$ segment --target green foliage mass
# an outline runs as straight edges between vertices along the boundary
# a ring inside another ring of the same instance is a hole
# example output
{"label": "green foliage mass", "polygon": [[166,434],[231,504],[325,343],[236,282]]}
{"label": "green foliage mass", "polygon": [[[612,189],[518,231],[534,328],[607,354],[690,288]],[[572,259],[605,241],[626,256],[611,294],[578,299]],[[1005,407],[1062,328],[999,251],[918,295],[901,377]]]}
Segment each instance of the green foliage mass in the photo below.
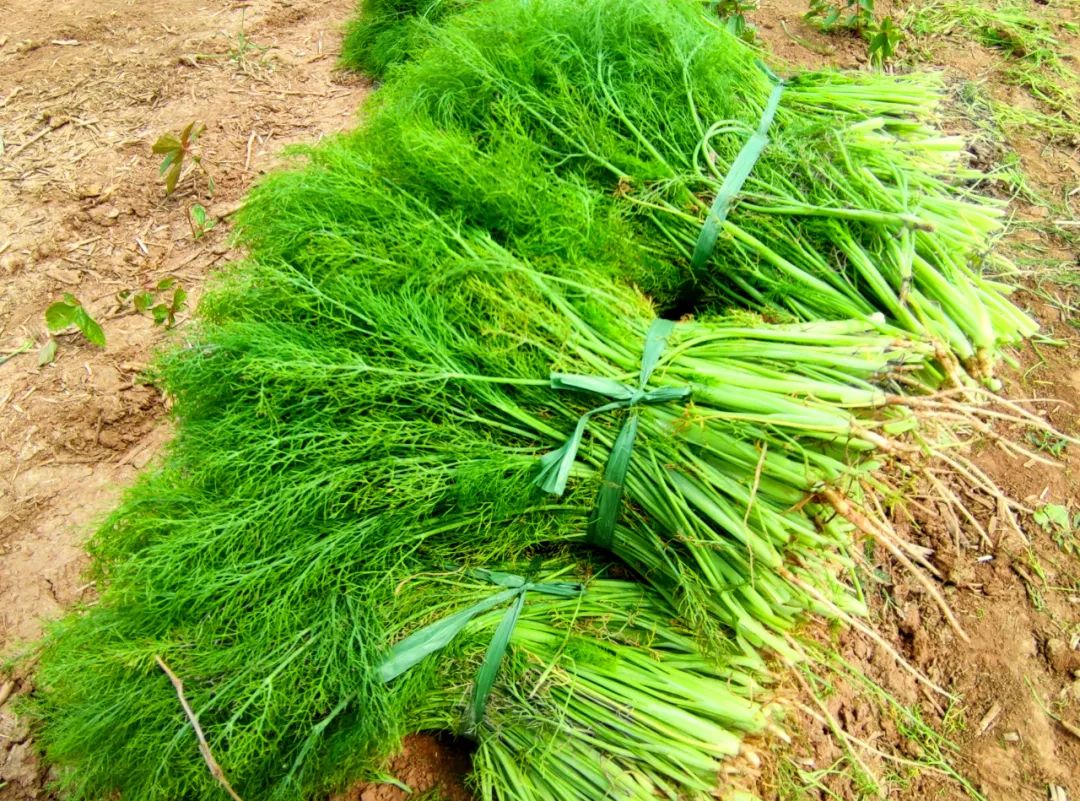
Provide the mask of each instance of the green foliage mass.
{"label": "green foliage mass", "polygon": [[[928,332],[977,361],[1026,326],[995,283],[980,280],[966,262],[997,227],[994,208],[954,188],[946,154],[956,146],[920,121],[935,93],[919,79],[799,77],[787,88],[775,134],[706,270],[689,270],[689,252],[714,189],[759,116],[773,84],[742,43],[703,22],[691,7],[634,0],[494,0],[425,29],[426,47],[391,74],[360,130],[304,151],[295,167],[264,179],[237,218],[250,257],[217,279],[183,342],[159,358],[156,377],[173,399],[178,433],[161,464],[138,480],[92,542],[99,601],[59,622],[43,645],[35,702],[40,740],[72,798],[183,801],[220,795],[157,656],[179,676],[217,759],[245,801],[310,798],[377,772],[410,731],[444,729],[475,737],[474,783],[484,799],[711,798],[720,761],[739,749],[743,734],[773,727],[766,656],[799,661],[798,624],[812,614],[835,620],[864,611],[854,572],[852,525],[823,497],[828,490],[858,508],[865,483],[896,441],[921,424],[895,392],[936,387],[950,367]],[[493,593],[468,568],[521,567],[539,557],[541,578],[567,575],[588,582],[580,598],[528,597],[483,721],[462,714],[501,609],[477,617],[460,639],[387,684],[377,669],[394,642]],[[590,541],[595,500],[613,447],[628,424],[638,431],[617,526],[606,552]],[[566,452],[567,484],[549,495],[536,486],[537,458],[563,446],[582,418],[612,397],[553,387],[550,374],[582,375],[635,399],[587,418],[578,452]],[[637,384],[646,336],[657,312],[696,311],[675,325],[647,386]],[[678,402],[645,403],[647,390],[689,390]]]}
{"label": "green foliage mass", "polygon": [[344,67],[383,78],[391,67],[402,62],[423,47],[425,32],[448,16],[473,4],[470,0],[361,0],[356,17],[347,25],[342,46],[341,62]]}
{"label": "green foliage mass", "polygon": [[[111,789],[146,799],[204,797],[212,785],[170,688],[153,661],[158,654],[183,678],[219,760],[244,798],[299,798],[374,771],[405,734],[425,725],[416,697],[466,685],[482,639],[460,656],[435,659],[388,688],[372,676],[383,652],[427,606],[398,587],[431,564],[488,566],[583,540],[592,499],[620,419],[596,419],[580,452],[568,491],[557,503],[532,486],[536,456],[561,443],[590,399],[551,390],[546,376],[553,369],[625,380],[634,373],[653,307],[638,292],[579,263],[563,281],[531,270],[478,231],[462,231],[353,163],[344,170],[332,144],[319,149],[317,165],[272,177],[256,191],[244,212],[243,230],[263,230],[260,219],[295,225],[295,253],[266,255],[234,270],[207,296],[199,329],[158,364],[182,425],[163,466],[140,481],[96,538],[94,548],[103,594],[99,604],[59,625],[45,649],[40,677],[41,740],[52,760],[79,768],[64,774],[76,798],[97,798]],[[884,394],[870,380],[921,365],[920,350],[856,324],[769,327],[751,319],[703,319],[678,325],[656,375],[659,385],[693,385],[694,405],[644,411],[627,489],[635,505],[626,509],[612,551],[650,580],[658,599],[679,609],[713,664],[759,664],[762,644],[790,652],[782,636],[810,608],[833,614],[791,581],[811,582],[829,602],[858,612],[859,597],[834,576],[847,566],[848,527],[804,496],[818,482],[845,483],[852,455],[871,446],[857,435],[854,422],[885,431],[909,425],[906,415],[879,412]],[[480,760],[476,780],[500,794],[517,779]],[[429,713],[446,723],[461,706],[460,691]],[[341,228],[333,221],[340,209],[366,208]],[[617,733],[597,747],[630,749]],[[481,754],[495,753],[496,743],[480,731]],[[529,786],[541,787],[546,768],[534,767]],[[504,694],[516,687],[511,670],[498,685]]]}
{"label": "green foliage mass", "polygon": [[[495,2],[453,16],[445,25],[428,31],[425,45],[376,96],[370,122],[358,135],[399,185],[493,232],[523,255],[576,253],[617,263],[665,308],[743,307],[781,319],[848,319],[884,313],[896,327],[944,343],[974,377],[990,379],[1000,348],[1033,332],[1035,325],[1007,299],[1008,287],[980,275],[982,268],[1006,269],[1008,264],[988,257],[989,243],[1000,231],[1001,207],[971,192],[967,183],[981,176],[963,167],[964,143],[929,126],[940,94],[939,79],[931,75],[892,76],[809,73],[788,79],[764,154],[754,167],[709,262],[691,270],[691,255],[712,200],[761,115],[774,84],[749,47],[717,31],[689,3],[628,3],[616,16],[595,5],[552,2],[537,7]],[[547,217],[549,203],[575,212]]]}

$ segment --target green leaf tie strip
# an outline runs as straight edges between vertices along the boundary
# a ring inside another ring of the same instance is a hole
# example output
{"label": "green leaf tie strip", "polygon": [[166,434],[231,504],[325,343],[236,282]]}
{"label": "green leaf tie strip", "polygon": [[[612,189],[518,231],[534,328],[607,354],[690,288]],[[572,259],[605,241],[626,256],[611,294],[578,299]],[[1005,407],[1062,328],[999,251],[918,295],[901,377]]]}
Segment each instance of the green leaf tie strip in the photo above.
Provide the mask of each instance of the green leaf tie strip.
{"label": "green leaf tie strip", "polygon": [[776,82],[764,110],[756,131],[746,142],[732,164],[711,206],[696,243],[691,262],[691,269],[695,272],[703,268],[715,248],[722,224],[727,218],[731,205],[769,141],[767,133],[777,110],[784,87],[784,81],[777,78],[763,63],[758,62],[759,66]]}
{"label": "green leaf tie strip", "polygon": [[637,387],[632,387],[609,378],[553,373],[550,378],[552,388],[589,392],[615,399],[610,403],[592,409],[581,416],[572,435],[561,447],[542,456],[540,472],[535,481],[544,491],[557,495],[563,493],[588,421],[595,415],[624,408],[631,410],[618,434],[607,463],[587,537],[588,543],[610,550],[633,447],[638,428],[638,407],[686,400],[691,394],[690,387],[662,387],[650,390],[645,389],[675,324],[672,320],[657,319],[651,325],[646,338]]}
{"label": "green leaf tie strip", "polygon": [[422,628],[395,644],[389,651],[378,669],[380,680],[388,682],[403,674],[426,657],[448,645],[467,625],[475,617],[508,601],[512,601],[487,648],[483,662],[477,674],[470,714],[470,729],[482,722],[487,700],[524,604],[526,593],[533,591],[564,598],[580,595],[586,590],[583,584],[575,582],[533,582],[521,576],[483,569],[468,570],[469,576],[508,588],[465,609]]}

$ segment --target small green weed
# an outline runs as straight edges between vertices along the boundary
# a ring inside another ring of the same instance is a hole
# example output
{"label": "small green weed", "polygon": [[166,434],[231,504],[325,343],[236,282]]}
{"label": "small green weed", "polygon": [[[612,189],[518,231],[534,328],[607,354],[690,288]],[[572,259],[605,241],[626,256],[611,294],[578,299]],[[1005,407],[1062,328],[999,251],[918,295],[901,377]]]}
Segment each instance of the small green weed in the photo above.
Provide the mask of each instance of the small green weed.
{"label": "small green weed", "polygon": [[[834,653],[827,657],[819,652],[822,661],[816,668],[802,672],[804,687],[816,700],[823,717],[811,711],[818,722],[832,729],[837,743],[843,747],[844,755],[834,764],[822,770],[785,756],[779,764],[776,775],[776,796],[783,801],[801,801],[849,798],[864,799],[892,797],[910,788],[915,779],[924,774],[935,774],[960,788],[971,801],[987,801],[952,764],[959,752],[954,740],[967,729],[963,708],[954,703],[944,711],[938,728],[927,722],[919,705],[906,706],[861,670]],[[842,682],[849,691],[855,690],[859,703],[893,721],[899,734],[907,741],[906,753],[884,751],[846,733],[836,720],[826,714],[821,689],[833,686],[833,681]],[[859,755],[864,753],[874,763],[883,758],[885,763],[872,769]]]}
{"label": "small green weed", "polygon": [[[73,326],[92,344],[103,348],[107,345],[105,335],[101,326],[89,313],[78,299],[70,293],[64,293],[63,300],[52,303],[45,311],[44,315],[47,328],[50,334],[58,334]],[[39,366],[50,363],[55,359],[58,347],[56,339],[51,336],[39,352]]]}
{"label": "small green weed", "polygon": [[175,277],[169,277],[162,280],[151,290],[143,290],[137,291],[125,290],[117,294],[117,299],[122,305],[130,302],[138,313],[151,315],[156,325],[164,325],[167,329],[176,325],[176,316],[186,308],[187,293]]}
{"label": "small green weed", "polygon": [[[1067,700],[1063,699],[1056,701],[1051,701],[1048,706],[1046,701],[1038,691],[1028,675],[1024,674],[1024,681],[1037,705],[1041,708],[1044,713],[1076,737],[1080,737],[1080,730],[1063,719],[1060,714],[1068,705]],[[1058,799],[1063,796],[1057,796]],[[1054,707],[1053,711],[1050,707]]]}
{"label": "small green weed", "polygon": [[32,348],[34,344],[33,340],[25,340],[23,344],[9,351],[0,353],[0,365],[2,365],[14,358],[26,352]]}
{"label": "small green weed", "polygon": [[[960,752],[954,740],[966,730],[966,722],[963,707],[952,703],[943,713],[938,728],[926,721],[921,707],[916,704],[906,706],[860,669],[833,652],[828,658],[829,669],[852,690],[856,691],[860,703],[892,719],[898,731],[918,756],[910,757],[898,753],[870,752],[878,758],[885,758],[891,766],[883,775],[868,782],[862,774],[868,772],[854,752],[866,748],[867,744],[857,739],[838,735],[845,748],[843,781],[848,792],[831,796],[815,793],[804,795],[789,795],[791,799],[814,798],[874,798],[891,797],[911,784],[916,777],[925,773],[935,774],[960,788],[971,801],[986,801],[985,797],[952,764]],[[808,677],[809,686],[820,685],[820,676]],[[820,670],[814,670],[819,674],[824,672],[824,656]],[[875,786],[879,794],[872,794]]]}
{"label": "small green weed", "polygon": [[779,801],[815,801],[825,799],[839,801],[849,795],[842,789],[855,781],[846,757],[825,768],[816,769],[801,765],[790,757],[785,757],[778,766],[776,772],[776,796]]}
{"label": "small green weed", "polygon": [[967,730],[967,724],[965,708],[958,703],[951,703],[946,710],[942,719],[941,730],[941,735],[947,740],[952,740],[957,738]]}
{"label": "small green weed", "polygon": [[266,55],[270,47],[256,44],[246,33],[243,14],[242,14],[240,28],[227,54],[228,60],[242,73],[252,78],[263,79],[272,66]]}
{"label": "small green weed", "polygon": [[1080,513],[1072,514],[1066,506],[1058,504],[1045,504],[1034,511],[1033,520],[1043,531],[1049,534],[1060,548],[1070,554],[1080,554],[1080,543],[1077,538],[1077,533],[1080,529]]}
{"label": "small green weed", "polygon": [[879,22],[875,13],[874,0],[811,0],[810,9],[803,19],[825,32],[850,31],[860,36],[867,41],[870,61],[875,66],[880,67],[894,58],[904,37],[902,28],[896,25],[891,17],[886,17]]}
{"label": "small green weed", "polygon": [[892,60],[896,53],[903,36],[901,29],[894,24],[891,17],[885,17],[870,34],[868,45],[869,56],[872,63],[879,67]]}
{"label": "small green weed", "polygon": [[805,17],[806,21],[825,31],[850,30],[858,32],[871,28],[875,24],[874,0],[811,0],[810,7]]}
{"label": "small green weed", "polygon": [[1061,458],[1064,454],[1068,444],[1067,440],[1050,432],[1042,431],[1037,432],[1029,432],[1027,436],[1028,441],[1036,448],[1050,454],[1056,458]]}
{"label": "small green weed", "polygon": [[713,0],[708,4],[724,25],[728,32],[747,42],[753,42],[756,36],[755,27],[748,23],[745,15],[757,9],[758,5],[757,0]]}
{"label": "small green weed", "polygon": [[201,155],[193,150],[198,137],[205,131],[205,125],[193,121],[182,130],[179,135],[168,133],[161,136],[152,147],[152,153],[165,156],[160,165],[159,174],[164,176],[166,195],[170,195],[174,192],[183,172],[185,163],[190,163],[203,171],[208,181],[209,191],[213,193],[213,180],[203,164]]}
{"label": "small green weed", "polygon": [[195,53],[187,56],[186,60],[195,65],[203,61],[227,61],[238,72],[248,77],[262,81],[273,68],[273,61],[265,55],[272,48],[254,42],[245,30],[245,17],[242,13],[239,31],[230,38],[229,45],[225,52],[211,53]]}
{"label": "small green weed", "polygon": [[944,712],[939,732],[924,720],[922,711],[918,705],[904,706],[893,700],[893,719],[899,732],[920,750],[919,762],[924,769],[946,777],[959,786],[972,801],[987,801],[984,795],[965,777],[956,770],[951,763],[960,752],[953,739],[965,731],[966,722],[963,708],[954,702]]}
{"label": "small green weed", "polygon": [[1047,608],[1043,592],[1048,588],[1046,571],[1034,550],[1028,549],[1025,556],[1026,566],[1034,575],[1029,574],[1024,568],[1017,564],[1013,566],[1021,578],[1030,602],[1035,610],[1039,612],[1046,612]]}
{"label": "small green weed", "polygon": [[206,209],[200,203],[195,203],[188,210],[187,215],[193,238],[199,240],[216,226],[218,221],[208,215]]}

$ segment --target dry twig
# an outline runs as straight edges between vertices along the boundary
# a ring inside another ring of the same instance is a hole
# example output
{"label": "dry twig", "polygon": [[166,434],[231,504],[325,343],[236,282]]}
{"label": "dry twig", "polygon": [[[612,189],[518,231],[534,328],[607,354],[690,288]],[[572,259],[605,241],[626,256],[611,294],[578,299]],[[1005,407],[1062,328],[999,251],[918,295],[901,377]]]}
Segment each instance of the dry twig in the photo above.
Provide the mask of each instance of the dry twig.
{"label": "dry twig", "polygon": [[3,706],[11,695],[14,689],[15,683],[13,680],[9,680],[0,685],[0,707],[4,707]]}
{"label": "dry twig", "polygon": [[182,682],[172,671],[160,656],[155,656],[156,662],[166,674],[175,689],[182,707],[195,732],[198,742],[200,752],[212,775],[224,788],[234,801],[243,801],[232,787],[219,764],[214,757],[196,716],[185,697]]}
{"label": "dry twig", "polygon": [[16,148],[9,154],[9,158],[13,159],[36,142],[46,135],[68,124],[71,120],[65,119],[55,123],[50,122],[41,130],[36,134]]}

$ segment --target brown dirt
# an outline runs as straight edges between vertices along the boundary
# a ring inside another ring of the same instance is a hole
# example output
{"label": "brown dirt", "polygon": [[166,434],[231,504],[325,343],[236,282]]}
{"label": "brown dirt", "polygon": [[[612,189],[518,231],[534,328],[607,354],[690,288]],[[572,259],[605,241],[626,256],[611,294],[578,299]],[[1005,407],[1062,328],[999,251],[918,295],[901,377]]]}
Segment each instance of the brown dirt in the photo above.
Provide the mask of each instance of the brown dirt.
{"label": "brown dirt", "polygon": [[389,763],[387,773],[410,789],[411,793],[389,783],[358,784],[339,796],[335,796],[331,801],[405,801],[413,795],[433,794],[441,801],[469,801],[472,797],[465,785],[465,779],[470,767],[470,758],[466,749],[459,743],[442,741],[432,735],[418,734],[406,739],[402,752]]}
{"label": "brown dirt", "polygon": [[[971,641],[963,643],[919,585],[883,559],[872,562],[880,580],[871,599],[878,630],[907,661],[954,696],[949,700],[925,689],[870,640],[847,633],[839,645],[843,656],[906,706],[917,708],[924,720],[951,737],[960,750],[948,756],[957,770],[991,801],[1046,799],[1050,785],[1064,788],[1070,798],[1080,797],[1080,540],[1074,539],[1071,552],[1064,549],[1028,517],[1020,523],[1029,544],[1003,526],[988,526],[994,542],[958,542],[934,515],[916,511],[907,531],[911,540],[935,549],[933,561],[944,577],[943,591]],[[1009,495],[1036,509],[1045,502],[1065,503],[1075,515],[1080,452],[1072,446],[1058,467],[1026,463],[989,446],[980,446],[974,460]],[[1052,353],[1032,372],[1008,377],[1010,395],[1061,398],[1061,403],[1049,404],[1051,420],[1063,431],[1080,435],[1080,378],[1073,357],[1080,339],[1069,325],[1048,324],[1048,333],[1068,340],[1068,349]],[[825,704],[847,732],[884,750],[914,759],[930,756],[919,738],[910,739],[899,733],[897,717],[872,705],[867,694],[842,683]],[[843,756],[827,727],[804,716],[801,722],[806,733],[786,758],[806,769],[825,768]],[[961,786],[930,773],[908,776],[909,788],[896,798],[967,799]],[[896,764],[856,747],[874,771],[897,770]],[[845,780],[823,782],[843,798],[857,798]],[[996,510],[981,510],[975,502],[971,508],[984,523],[990,523]],[[925,501],[915,493],[909,500]]]}
{"label": "brown dirt", "polygon": [[[347,126],[366,89],[361,82],[333,71],[339,26],[352,10],[353,0],[266,0],[213,4],[184,0],[117,0],[41,2],[0,0],[0,361],[0,455],[0,656],[39,635],[44,621],[94,592],[82,579],[82,541],[119,492],[168,440],[167,401],[137,377],[166,333],[115,300],[119,291],[149,287],[173,275],[196,297],[206,274],[229,259],[228,218],[244,192],[286,143],[309,141]],[[881,580],[872,599],[880,628],[895,649],[958,698],[956,705],[923,690],[874,644],[848,633],[838,642],[843,655],[934,726],[946,728],[961,749],[952,762],[992,801],[1046,798],[1052,784],[1080,800],[1080,737],[1053,719],[1080,726],[1080,557],[1067,554],[1028,519],[1023,525],[1031,547],[999,526],[993,543],[958,542],[931,512],[906,523],[912,538],[934,548],[946,595],[972,640],[962,644],[919,585],[876,558]],[[1048,405],[1054,424],[1079,435],[1080,377],[1074,355],[1080,342],[1071,314],[1035,295],[1035,283],[1020,296],[1067,346],[1026,348],[1022,369],[1009,379],[1011,397],[1054,397],[1069,402]],[[766,0],[752,18],[770,48],[791,65],[857,67],[865,62],[865,46],[854,38],[823,36],[802,21],[806,0]],[[984,445],[977,462],[1013,496],[1033,508],[1045,502],[1068,503],[1076,513],[1080,448],[1069,447],[1062,468],[1026,464]],[[39,801],[49,797],[27,730],[5,703],[5,695],[29,690],[31,678],[0,676],[0,801]],[[434,789],[453,801],[467,799],[461,778],[468,764],[460,748],[418,735],[387,770],[420,793]],[[211,198],[198,174],[165,200],[149,145],[195,119],[208,125],[199,145],[217,186]],[[841,686],[824,704],[849,732],[879,749],[915,757],[928,756],[901,734],[894,718],[869,704],[866,694]],[[45,340],[43,310],[66,291],[76,294],[104,326],[109,346],[102,351],[71,335],[60,336],[56,363],[39,368],[35,351]],[[1035,183],[1063,199],[1077,187],[1080,165],[1076,149],[1012,135],[1010,143]],[[952,75],[985,82],[999,100],[1026,102],[1000,80],[996,55],[964,42],[938,42],[931,56]],[[842,754],[825,727],[808,717],[790,750],[771,758],[773,766],[825,772]],[[961,799],[957,784],[925,773],[893,783],[893,798]],[[406,794],[388,784],[356,786],[338,801],[394,801]],[[184,212],[198,200],[222,223],[195,242]],[[762,798],[827,799],[825,788],[794,795],[774,777],[760,781]],[[849,776],[821,777],[821,785],[841,798],[856,798]],[[904,768],[864,750],[861,757],[875,769],[904,776]],[[1077,258],[1061,242],[1042,241],[1058,259]],[[878,1],[879,10],[894,13],[903,4]],[[1020,206],[1018,211],[1038,219],[1046,210]],[[1045,13],[1075,14],[1052,6]],[[242,48],[241,26],[251,45]],[[32,350],[12,355],[28,341]]]}

